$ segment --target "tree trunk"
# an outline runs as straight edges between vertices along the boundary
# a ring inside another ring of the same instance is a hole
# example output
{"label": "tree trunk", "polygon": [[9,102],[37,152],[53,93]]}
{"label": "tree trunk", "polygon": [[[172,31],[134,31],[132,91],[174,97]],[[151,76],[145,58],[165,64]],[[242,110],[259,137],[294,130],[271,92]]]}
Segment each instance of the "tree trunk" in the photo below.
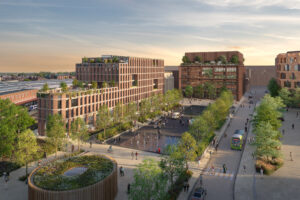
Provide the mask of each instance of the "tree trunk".
{"label": "tree trunk", "polygon": [[80,140],[78,138],[78,151],[80,151]]}

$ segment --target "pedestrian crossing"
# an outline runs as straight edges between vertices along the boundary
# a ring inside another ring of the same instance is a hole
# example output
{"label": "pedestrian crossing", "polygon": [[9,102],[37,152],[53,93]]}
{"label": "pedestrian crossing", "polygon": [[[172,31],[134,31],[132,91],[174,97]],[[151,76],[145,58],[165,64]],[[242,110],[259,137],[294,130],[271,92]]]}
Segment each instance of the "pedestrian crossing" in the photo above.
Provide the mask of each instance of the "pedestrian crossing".
{"label": "pedestrian crossing", "polygon": [[228,169],[225,174],[224,172],[223,174],[223,169],[221,168],[217,168],[211,169],[213,168],[209,168],[205,169],[203,174],[209,176],[215,176],[221,178],[227,179],[231,181],[233,180],[235,172],[230,172]]}

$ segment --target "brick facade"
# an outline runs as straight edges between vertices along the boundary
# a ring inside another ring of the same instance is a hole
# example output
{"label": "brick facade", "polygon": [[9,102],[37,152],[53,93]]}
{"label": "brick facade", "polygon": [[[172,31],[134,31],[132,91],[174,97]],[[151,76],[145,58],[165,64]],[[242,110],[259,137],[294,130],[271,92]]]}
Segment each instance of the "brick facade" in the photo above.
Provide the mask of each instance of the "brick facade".
{"label": "brick facade", "polygon": [[51,114],[60,113],[67,124],[67,128],[70,128],[71,122],[78,117],[84,118],[88,124],[95,125],[96,121],[96,116],[100,106],[106,104],[109,108],[113,108],[118,103],[127,104],[130,102],[139,102],[143,99],[148,98],[155,94],[163,94],[164,78],[164,61],[157,59],[138,58],[132,57],[118,57],[120,60],[114,63],[108,63],[103,60],[109,60],[113,57],[104,56],[100,58],[90,58],[86,59],[81,63],[76,65],[76,76],[78,80],[90,83],[93,81],[97,82],[98,86],[101,87],[104,82],[112,85],[110,87],[93,90],[92,92],[83,90],[76,90],[72,92],[72,96],[66,93],[58,92],[40,93],[38,96],[38,130],[40,135],[45,135],[45,128],[47,116]]}
{"label": "brick facade", "polygon": [[14,103],[18,105],[22,105],[28,103],[33,102],[37,100],[37,91],[39,90],[30,90],[25,89],[21,90],[11,91],[0,93],[0,99],[9,99]]}
{"label": "brick facade", "polygon": [[275,60],[276,72],[276,76],[278,84],[282,87],[287,87],[285,88],[291,89],[300,88],[300,51],[292,51],[290,52],[278,54]]}
{"label": "brick facade", "polygon": [[[188,64],[182,64],[179,68],[179,88],[184,89],[188,85],[195,87],[206,82],[212,82],[216,87],[218,92],[221,87],[224,86],[228,89],[231,90],[236,100],[240,100],[244,92],[244,85],[245,71],[243,54],[236,51],[230,52],[201,52],[185,53],[189,60],[194,61],[196,56],[198,56],[203,60],[200,62],[196,62]],[[233,56],[237,56],[238,60],[238,64],[227,63],[229,64],[222,64],[216,61],[220,56],[225,56],[228,62]],[[206,72],[210,72],[208,76]]]}

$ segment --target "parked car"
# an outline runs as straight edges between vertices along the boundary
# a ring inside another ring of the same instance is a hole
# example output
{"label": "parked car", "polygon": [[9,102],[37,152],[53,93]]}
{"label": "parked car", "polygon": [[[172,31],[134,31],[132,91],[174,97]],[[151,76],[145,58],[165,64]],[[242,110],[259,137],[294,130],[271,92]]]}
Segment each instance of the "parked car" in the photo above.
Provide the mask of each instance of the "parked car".
{"label": "parked car", "polygon": [[204,200],[207,194],[207,192],[204,188],[200,187],[198,188],[196,188],[194,193],[192,197],[192,200]]}
{"label": "parked car", "polygon": [[174,112],[172,115],[172,119],[179,119],[180,117],[180,113],[178,112]]}

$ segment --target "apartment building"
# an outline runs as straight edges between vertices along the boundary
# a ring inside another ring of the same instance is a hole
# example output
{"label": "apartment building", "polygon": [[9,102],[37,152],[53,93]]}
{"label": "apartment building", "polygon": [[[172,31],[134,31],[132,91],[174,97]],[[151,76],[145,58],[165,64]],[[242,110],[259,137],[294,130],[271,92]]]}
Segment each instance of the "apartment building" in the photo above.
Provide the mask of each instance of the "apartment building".
{"label": "apartment building", "polygon": [[63,92],[59,89],[38,93],[38,131],[40,135],[45,135],[46,122],[49,115],[57,113],[61,114],[67,125],[67,127],[70,131],[71,122],[78,117],[84,118],[87,124],[95,126],[97,113],[100,107],[105,104],[112,110],[117,103],[127,104],[132,101],[137,103],[144,99],[156,94],[163,94],[164,78],[164,61],[159,59],[140,58],[125,56],[109,56],[111,55],[93,58],[83,58],[81,63],[76,64],[76,76],[77,80],[89,83],[96,82],[99,89],[81,89],[75,88],[71,89],[67,92]]}
{"label": "apartment building", "polygon": [[188,85],[195,87],[206,82],[213,84],[216,88],[218,94],[220,92],[220,88],[225,87],[230,90],[231,90],[236,100],[240,100],[245,90],[244,85],[245,70],[243,54],[237,51],[222,51],[218,52],[191,52],[185,53],[185,62],[179,66],[179,88],[184,89]]}
{"label": "apartment building", "polygon": [[288,51],[290,52],[278,54],[275,60],[276,72],[276,76],[278,84],[282,87],[287,87],[285,88],[291,89],[300,88],[300,51]]}

